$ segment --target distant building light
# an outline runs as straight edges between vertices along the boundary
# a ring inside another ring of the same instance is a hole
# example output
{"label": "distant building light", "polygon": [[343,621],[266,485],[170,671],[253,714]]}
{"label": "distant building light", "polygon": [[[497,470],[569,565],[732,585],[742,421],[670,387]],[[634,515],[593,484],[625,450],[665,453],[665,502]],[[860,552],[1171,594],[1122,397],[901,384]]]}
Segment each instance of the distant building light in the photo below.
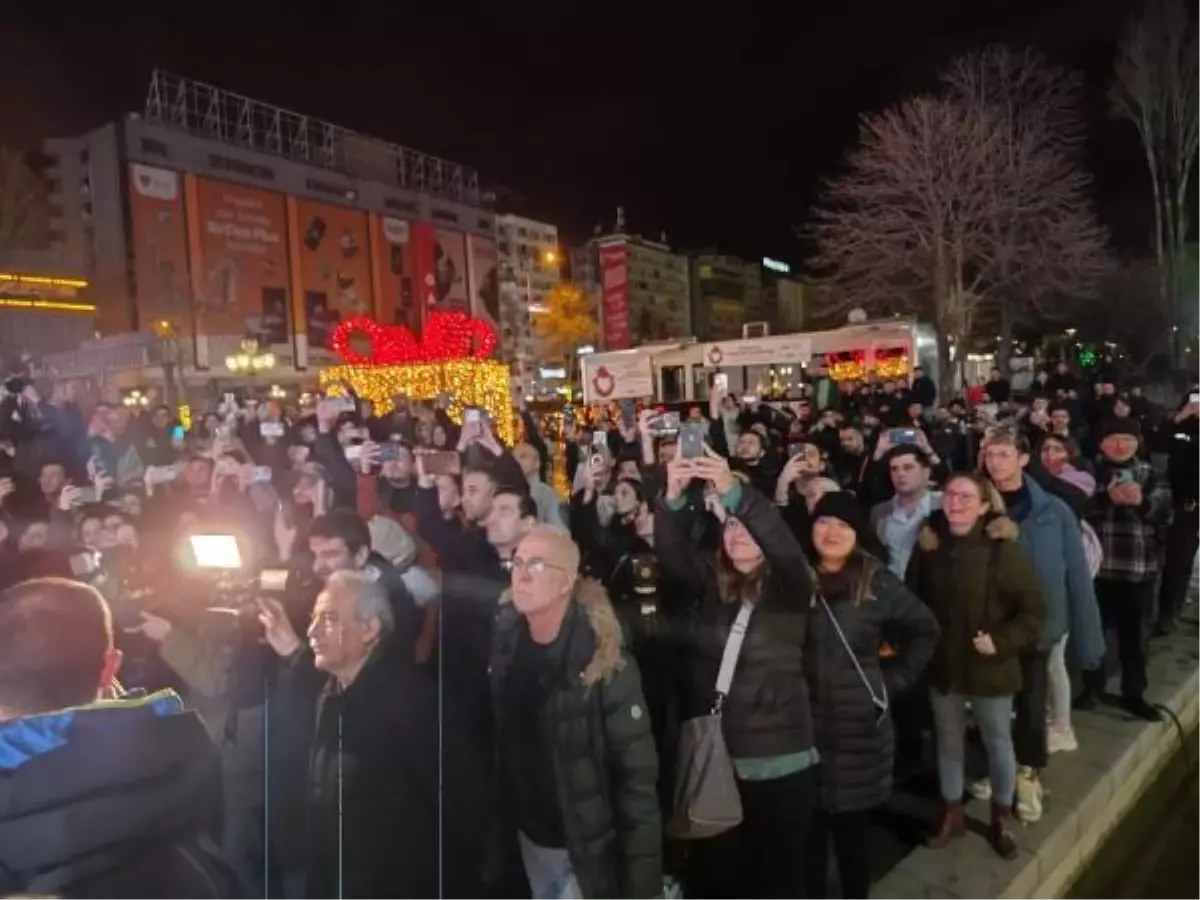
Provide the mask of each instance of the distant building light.
{"label": "distant building light", "polygon": [[762,264],[766,269],[784,274],[789,274],[791,270],[790,266],[785,262],[768,257],[762,257]]}
{"label": "distant building light", "polygon": [[590,354],[595,352],[594,346],[589,344],[583,345],[577,348],[577,355],[585,355]]}
{"label": "distant building light", "polygon": [[529,314],[543,314],[547,312],[547,307],[542,303],[530,303],[528,307]]}
{"label": "distant building light", "polygon": [[566,377],[566,369],[563,367],[544,367],[539,369],[539,374],[542,379],[561,379]]}

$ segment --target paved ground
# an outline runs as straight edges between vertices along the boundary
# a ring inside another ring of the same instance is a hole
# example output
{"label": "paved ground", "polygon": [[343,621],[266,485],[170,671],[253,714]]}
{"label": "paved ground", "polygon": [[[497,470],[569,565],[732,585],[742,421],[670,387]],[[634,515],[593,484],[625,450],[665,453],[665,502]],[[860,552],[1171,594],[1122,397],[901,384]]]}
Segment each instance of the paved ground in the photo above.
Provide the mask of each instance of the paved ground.
{"label": "paved ground", "polygon": [[[973,832],[947,850],[932,851],[918,843],[933,827],[939,808],[933,792],[901,791],[880,817],[872,836],[879,864],[872,896],[893,898],[1061,896],[1087,864],[1088,859],[1165,762],[1177,752],[1182,737],[1170,718],[1158,724],[1135,721],[1114,705],[1102,705],[1094,712],[1076,713],[1074,722],[1080,745],[1078,752],[1054,755],[1043,777],[1047,790],[1044,818],[1034,826],[1018,826],[1019,858],[1004,862],[989,849],[983,834],[989,810],[984,802],[972,801],[968,807]],[[1196,729],[1198,665],[1196,606],[1189,607],[1190,617],[1176,634],[1151,642],[1148,699],[1172,709],[1186,731]]]}

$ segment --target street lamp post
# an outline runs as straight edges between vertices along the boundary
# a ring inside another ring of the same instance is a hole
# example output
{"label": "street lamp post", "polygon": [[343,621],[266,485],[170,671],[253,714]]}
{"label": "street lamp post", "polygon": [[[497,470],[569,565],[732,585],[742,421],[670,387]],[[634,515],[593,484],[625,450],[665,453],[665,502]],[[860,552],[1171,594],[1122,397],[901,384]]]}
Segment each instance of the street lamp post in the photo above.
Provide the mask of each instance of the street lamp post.
{"label": "street lamp post", "polygon": [[227,356],[225,360],[226,367],[232,374],[252,376],[268,371],[274,368],[276,362],[274,354],[270,352],[261,352],[258,339],[249,337],[242,340],[238,353]]}

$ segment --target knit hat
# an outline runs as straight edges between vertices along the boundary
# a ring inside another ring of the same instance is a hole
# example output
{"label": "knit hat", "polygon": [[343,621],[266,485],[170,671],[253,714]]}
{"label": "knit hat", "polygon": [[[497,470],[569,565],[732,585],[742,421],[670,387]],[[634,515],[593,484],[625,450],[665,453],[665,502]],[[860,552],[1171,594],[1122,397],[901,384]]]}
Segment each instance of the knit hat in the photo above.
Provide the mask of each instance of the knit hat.
{"label": "knit hat", "polygon": [[860,503],[853,493],[841,490],[824,494],[819,500],[812,511],[811,518],[814,522],[822,517],[829,517],[839,519],[857,532],[862,531],[865,523]]}
{"label": "knit hat", "polygon": [[1143,436],[1139,420],[1131,416],[1127,417],[1121,417],[1111,416],[1104,421],[1101,428],[1101,440],[1111,435],[1126,435],[1139,439]]}

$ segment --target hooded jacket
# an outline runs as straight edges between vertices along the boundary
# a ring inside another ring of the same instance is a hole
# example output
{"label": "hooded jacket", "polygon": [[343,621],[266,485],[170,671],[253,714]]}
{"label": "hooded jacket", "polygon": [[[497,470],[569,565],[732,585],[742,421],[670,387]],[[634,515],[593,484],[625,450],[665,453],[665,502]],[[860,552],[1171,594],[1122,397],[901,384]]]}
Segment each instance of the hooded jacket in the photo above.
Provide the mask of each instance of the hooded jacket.
{"label": "hooded jacket", "polygon": [[1070,646],[1084,669],[1092,669],[1103,658],[1105,650],[1103,631],[1079,524],[1066,503],[1043,490],[1033,479],[1025,475],[1024,485],[1030,496],[1030,511],[1019,524],[1019,541],[1039,580],[1045,602],[1045,622],[1038,648],[1045,652],[1065,634],[1070,633]]}
{"label": "hooded jacket", "polygon": [[[1018,528],[1007,516],[996,515],[990,519],[982,519],[964,536],[951,536],[942,516],[936,516],[922,528],[905,577],[909,587],[933,610],[942,631],[928,671],[931,685],[940,692],[986,697],[1012,695],[1022,688],[1019,654],[1037,644],[1044,626],[1045,612],[1042,588],[1018,541]],[[980,631],[991,636],[997,653],[986,657],[974,648],[973,639]]]}
{"label": "hooded jacket", "polygon": [[[542,736],[550,744],[556,788],[572,868],[584,897],[658,897],[662,890],[661,817],[656,788],[658,760],[636,664],[623,650],[620,625],[603,587],[592,579],[580,579],[563,622],[555,677],[541,712]],[[505,682],[527,623],[504,593],[497,619],[489,672],[497,732],[503,739]],[[497,804],[504,844],[511,843],[502,810]]]}
{"label": "hooded jacket", "polygon": [[184,711],[180,699],[170,691],[142,698],[111,701],[0,723],[0,895],[28,893],[67,897],[241,897],[240,889],[213,843],[221,817],[221,774],[218,754],[196,714]]}

